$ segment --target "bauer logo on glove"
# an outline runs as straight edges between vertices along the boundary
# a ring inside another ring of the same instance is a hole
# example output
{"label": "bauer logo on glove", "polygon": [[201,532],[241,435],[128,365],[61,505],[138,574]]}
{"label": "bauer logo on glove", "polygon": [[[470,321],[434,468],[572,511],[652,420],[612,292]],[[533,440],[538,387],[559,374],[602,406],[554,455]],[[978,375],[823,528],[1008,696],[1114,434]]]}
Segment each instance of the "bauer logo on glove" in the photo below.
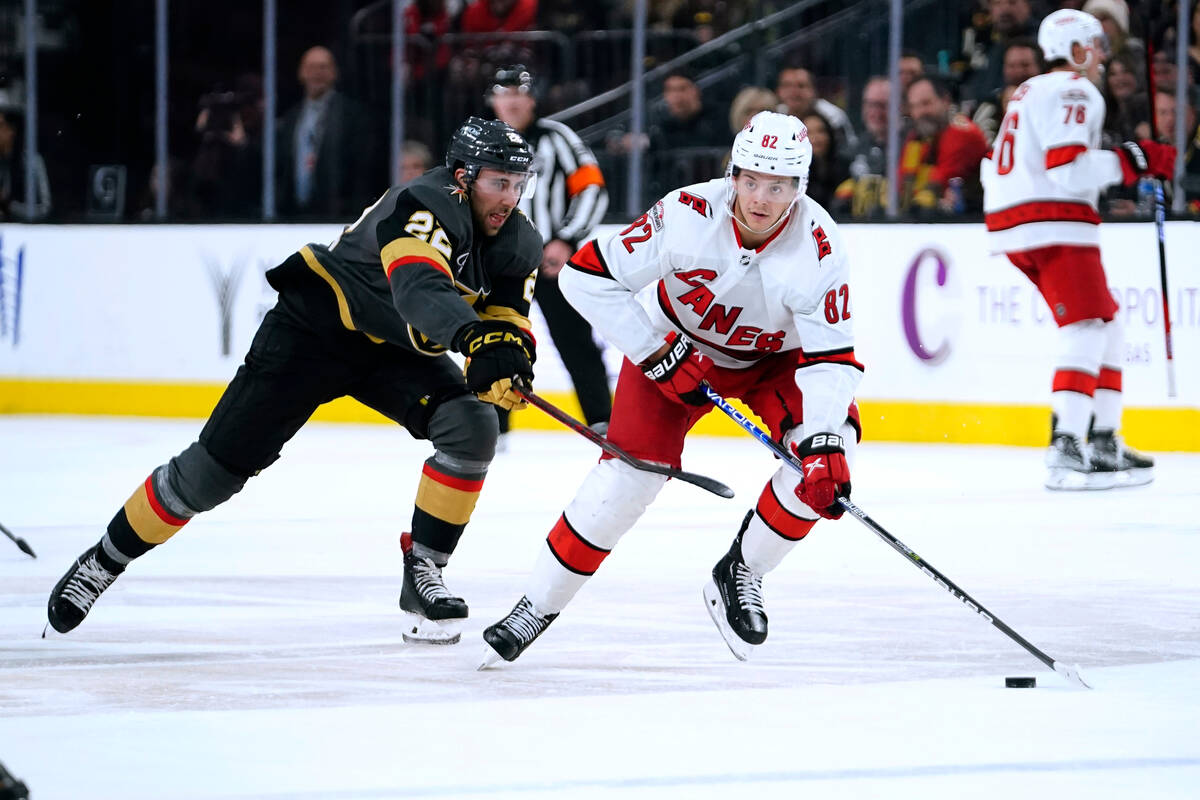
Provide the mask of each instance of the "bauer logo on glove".
{"label": "bauer logo on glove", "polygon": [[836,499],[840,497],[849,497],[851,488],[849,469],[845,456],[843,439],[840,435],[832,433],[820,433],[806,439],[800,443],[792,445],[792,450],[801,463],[805,480],[795,489],[797,497],[822,517],[836,519],[842,516],[844,510]]}
{"label": "bauer logo on glove", "polygon": [[645,376],[656,384],[660,391],[674,402],[689,405],[705,405],[709,402],[700,385],[713,364],[712,360],[698,351],[690,339],[683,334],[672,332],[666,338],[665,344],[652,356],[639,364]]}

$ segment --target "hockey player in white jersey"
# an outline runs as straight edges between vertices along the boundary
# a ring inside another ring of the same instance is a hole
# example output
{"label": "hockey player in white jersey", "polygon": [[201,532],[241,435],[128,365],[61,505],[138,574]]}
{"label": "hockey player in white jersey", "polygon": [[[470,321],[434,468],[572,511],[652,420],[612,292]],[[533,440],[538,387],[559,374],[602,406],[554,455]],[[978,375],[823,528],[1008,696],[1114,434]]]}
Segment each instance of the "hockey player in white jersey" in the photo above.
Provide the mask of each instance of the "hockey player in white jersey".
{"label": "hockey player in white jersey", "polygon": [[[602,242],[591,240],[574,255],[559,279],[565,296],[606,339],[626,355],[616,389],[608,439],[638,458],[679,468],[686,432],[713,407],[699,389],[704,380],[722,395],[741,398],[804,463],[803,483],[788,469],[777,470],[742,523],[727,554],[718,561],[703,594],[712,618],[735,656],[743,659],[768,636],[761,581],[820,519],[841,516],[837,497],[850,495],[850,463],[860,431],[852,396],[864,369],[855,359],[847,255],[834,221],[804,193],[813,152],[804,125],[792,116],[760,111],[735,138],[727,177],[674,190],[624,229]],[[605,456],[591,472],[546,537],[523,595],[511,613],[485,630],[485,665],[516,658],[554,620],[655,497],[667,479]]]}
{"label": "hockey player in white jersey", "polygon": [[1141,176],[1171,177],[1175,158],[1175,148],[1151,141],[1129,142],[1114,150],[1099,149],[1106,104],[1093,83],[1099,73],[1105,36],[1098,20],[1085,12],[1063,9],[1046,16],[1037,38],[1049,71],[1024,82],[1012,96],[990,152],[981,165],[990,252],[1003,253],[1040,289],[1060,330],[1052,391],[1054,423],[1045,484],[1050,489],[1099,489],[1148,483],[1153,477],[1153,460],[1127,447],[1118,435],[1122,409],[1123,327],[1100,260],[1098,198],[1100,190],[1113,183],[1134,184]]}

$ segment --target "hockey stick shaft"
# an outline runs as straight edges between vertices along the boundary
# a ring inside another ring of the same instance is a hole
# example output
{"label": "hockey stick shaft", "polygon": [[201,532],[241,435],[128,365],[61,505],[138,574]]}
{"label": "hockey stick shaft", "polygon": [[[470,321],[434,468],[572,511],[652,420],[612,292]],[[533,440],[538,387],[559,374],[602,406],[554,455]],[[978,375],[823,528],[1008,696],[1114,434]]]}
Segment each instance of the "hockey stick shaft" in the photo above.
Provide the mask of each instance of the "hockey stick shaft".
{"label": "hockey stick shaft", "polygon": [[[1153,181],[1155,192],[1155,209],[1154,216],[1158,247],[1160,287],[1161,291],[1164,335],[1165,356],[1169,399],[1176,397],[1176,386],[1173,350],[1165,242],[1165,199],[1162,181],[1154,177]],[[1154,52],[1151,38],[1147,37],[1145,52],[1146,58],[1146,72],[1148,93],[1152,110],[1155,102]],[[1151,112],[1149,121],[1151,128],[1151,138],[1157,141],[1159,133],[1155,114]],[[1146,30],[1150,30],[1149,19]]]}
{"label": "hockey stick shaft", "polygon": [[0,523],[0,531],[17,545],[19,549],[31,557],[36,559],[37,557],[30,545],[22,538],[17,536]]}
{"label": "hockey stick shaft", "polygon": [[[1015,631],[910,548],[872,519],[861,509],[847,498],[838,498],[839,504],[869,529],[972,611],[998,629],[1053,671],[1086,688],[1092,688],[1079,676],[1077,667],[1070,667],[1054,660]],[[741,427],[765,445],[786,464],[803,477],[804,473],[801,463],[791,453],[706,384],[703,389],[710,400]]]}
{"label": "hockey stick shaft", "polygon": [[579,421],[548,401],[534,393],[531,389],[517,381],[517,390],[529,403],[583,436],[609,454],[636,469],[662,475],[689,483],[726,499],[735,497],[733,490],[725,484],[708,477],[637,459],[596,431]]}
{"label": "hockey stick shaft", "polygon": [[1161,290],[1165,353],[1168,390],[1168,397],[1172,398],[1176,397],[1176,386],[1170,313],[1169,294],[1165,245],[1165,200],[1162,182],[1156,179],[1154,183],[1155,189],[1155,222],[1158,245],[1160,286]]}

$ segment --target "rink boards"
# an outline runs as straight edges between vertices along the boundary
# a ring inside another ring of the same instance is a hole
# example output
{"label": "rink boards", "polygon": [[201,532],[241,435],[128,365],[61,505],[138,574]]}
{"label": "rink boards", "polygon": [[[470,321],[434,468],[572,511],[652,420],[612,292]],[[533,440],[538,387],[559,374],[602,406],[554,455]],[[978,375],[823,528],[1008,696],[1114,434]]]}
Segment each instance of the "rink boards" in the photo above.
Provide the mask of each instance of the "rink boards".
{"label": "rink boards", "polygon": [[[341,226],[38,226],[0,225],[0,412],[205,417],[245,354],[259,320],[275,301],[263,273],[307,241],[332,241]],[[1056,342],[1050,312],[1033,287],[1003,257],[987,255],[983,225],[842,225],[854,268],[850,312],[856,329],[858,357],[868,368],[859,392],[866,436],[874,439],[1039,445],[1046,441],[1049,381]],[[1127,435],[1141,448],[1200,451],[1200,225],[1179,221],[1166,226],[1177,396],[1169,399],[1155,230],[1150,223],[1102,225],[1102,250],[1111,290],[1126,320],[1125,377]],[[538,340],[537,389],[566,408],[576,408],[565,372],[535,311]],[[353,401],[343,400],[320,409],[317,420],[383,421]],[[712,415],[700,424],[706,433],[740,435],[730,422]],[[554,427],[557,423],[533,410],[516,417],[518,427]],[[621,357],[611,350],[606,354],[613,376]]]}

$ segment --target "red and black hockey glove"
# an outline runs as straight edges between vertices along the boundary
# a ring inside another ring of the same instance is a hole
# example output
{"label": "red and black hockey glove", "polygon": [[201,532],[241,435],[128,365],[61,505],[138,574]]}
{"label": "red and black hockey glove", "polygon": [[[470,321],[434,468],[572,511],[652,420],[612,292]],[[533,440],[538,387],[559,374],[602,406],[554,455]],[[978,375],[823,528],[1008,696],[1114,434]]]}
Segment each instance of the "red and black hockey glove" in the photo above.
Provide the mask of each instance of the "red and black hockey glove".
{"label": "red and black hockey glove", "polygon": [[1127,141],[1115,150],[1118,155],[1122,171],[1124,185],[1133,185],[1140,177],[1148,176],[1164,180],[1173,178],[1176,155],[1176,149],[1170,145],[1157,143],[1150,140],[1141,140],[1137,142]]}
{"label": "red and black hockey glove", "polygon": [[686,405],[701,406],[709,402],[700,386],[713,364],[712,360],[696,350],[692,341],[684,334],[672,332],[666,337],[667,346],[665,352],[647,359],[639,364],[645,376],[656,383],[657,387],[672,401]]}
{"label": "red and black hockey glove", "polygon": [[533,376],[534,347],[532,337],[511,323],[495,320],[482,320],[462,326],[455,335],[452,348],[469,358],[464,372],[467,386],[481,399],[507,410],[523,408],[528,404],[512,387],[512,378],[518,376],[531,384]]}
{"label": "red and black hockey glove", "polygon": [[851,489],[850,474],[841,436],[833,433],[821,433],[810,437],[798,444],[793,444],[791,448],[803,466],[803,481],[795,490],[797,497],[821,516],[830,519],[839,519],[845,511],[836,501],[838,497],[849,497]]}

